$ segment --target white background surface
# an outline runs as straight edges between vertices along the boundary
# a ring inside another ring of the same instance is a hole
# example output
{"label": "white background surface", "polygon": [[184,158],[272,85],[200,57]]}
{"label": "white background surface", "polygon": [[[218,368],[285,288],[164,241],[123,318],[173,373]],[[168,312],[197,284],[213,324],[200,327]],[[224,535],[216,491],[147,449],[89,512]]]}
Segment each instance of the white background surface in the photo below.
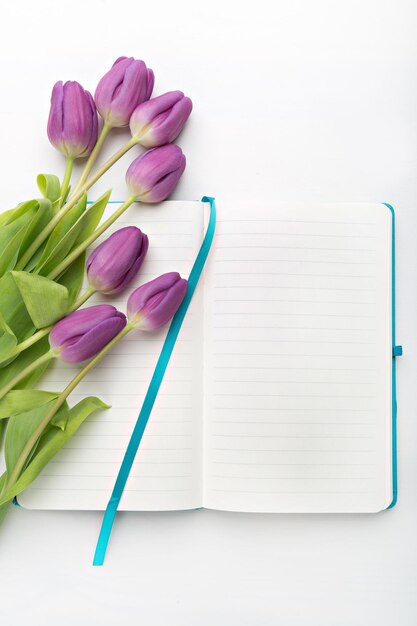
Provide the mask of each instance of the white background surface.
{"label": "white background surface", "polygon": [[[1,211],[36,193],[35,176],[40,171],[62,171],[62,160],[49,146],[45,131],[51,87],[56,80],[77,79],[90,89],[119,54],[143,58],[157,75],[155,94],[179,87],[193,98],[196,110],[180,142],[188,157],[188,170],[174,198],[195,199],[204,194],[216,195],[220,212],[224,199],[253,198],[254,205],[275,197],[282,200],[388,201],[396,207],[398,235],[398,340],[406,349],[398,367],[399,503],[395,509],[378,515],[300,516],[229,514],[209,511],[119,515],[104,569],[90,566],[101,517],[98,513],[35,512],[13,509],[0,532],[0,615],[4,624],[102,624],[190,625],[381,626],[412,626],[417,623],[417,363],[417,6],[413,0],[289,1],[186,1],[160,2],[40,0],[2,3],[1,16],[0,60]],[[94,196],[112,184],[115,198],[125,197],[123,173],[130,160],[129,155],[96,190]]]}

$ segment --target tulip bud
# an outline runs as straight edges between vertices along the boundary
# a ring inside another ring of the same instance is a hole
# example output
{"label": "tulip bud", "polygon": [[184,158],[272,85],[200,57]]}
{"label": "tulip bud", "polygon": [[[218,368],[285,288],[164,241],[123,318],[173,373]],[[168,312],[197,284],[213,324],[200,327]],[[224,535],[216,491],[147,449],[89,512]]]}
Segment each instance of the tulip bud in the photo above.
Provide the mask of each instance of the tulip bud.
{"label": "tulip bud", "polygon": [[149,245],[148,236],[136,227],[130,226],[117,231],[93,250],[87,261],[87,275],[90,285],[94,290],[107,294],[117,294],[124,290],[137,274],[145,258]]}
{"label": "tulip bud", "polygon": [[129,322],[136,328],[140,330],[154,330],[158,329],[164,325],[173,317],[180,305],[184,297],[187,290],[187,280],[182,278],[178,272],[171,272],[162,275],[155,279],[139,287],[133,291],[128,300],[127,309]]}
{"label": "tulip bud", "polygon": [[152,149],[139,156],[132,162],[127,171],[126,176],[126,182],[131,194],[141,201],[147,203],[158,203],[163,201],[169,196],[176,186],[186,166],[186,159],[180,148],[174,144],[169,144],[164,146]]}
{"label": "tulip bud", "polygon": [[183,128],[192,110],[192,101],[180,91],[172,91],[142,103],[135,108],[130,119],[130,127],[132,136],[136,137],[141,145],[147,148],[151,148],[164,145],[175,140]]}
{"label": "tulip bud", "polygon": [[78,363],[91,358],[100,352],[126,325],[126,316],[111,305],[104,304],[77,310],[61,320],[54,326],[49,335],[49,340],[52,350],[64,361],[72,363]]}
{"label": "tulip bud", "polygon": [[98,132],[98,122],[96,108],[91,94],[87,91],[76,81],[69,81],[64,84],[60,81],[54,85],[51,98],[51,105],[47,129],[49,140],[56,149],[73,158],[84,157],[89,155],[96,144]]}
{"label": "tulip bud", "polygon": [[95,101],[97,109],[105,122],[111,127],[122,127],[128,125],[131,114],[139,104],[150,98],[154,83],[154,75],[152,70],[148,69],[143,61],[121,56],[99,82],[95,94]]}

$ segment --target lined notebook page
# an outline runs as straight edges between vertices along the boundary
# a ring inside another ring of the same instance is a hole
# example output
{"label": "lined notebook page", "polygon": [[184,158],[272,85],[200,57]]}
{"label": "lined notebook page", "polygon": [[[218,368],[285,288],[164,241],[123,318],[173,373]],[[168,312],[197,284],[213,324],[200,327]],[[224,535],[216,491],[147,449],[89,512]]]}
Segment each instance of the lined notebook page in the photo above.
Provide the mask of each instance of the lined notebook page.
{"label": "lined notebook page", "polygon": [[216,245],[208,265],[205,298],[205,438],[204,506],[235,511],[299,512],[378,511],[388,506],[392,498],[391,461],[391,214],[382,204],[343,205],[247,207],[223,208],[219,216]]}
{"label": "lined notebook page", "polygon": [[[90,416],[66,446],[48,465],[34,484],[19,497],[21,504],[28,507],[54,509],[105,509],[129,439],[158,357],[167,328],[157,334],[133,332],[115,347],[72,393],[69,399],[71,406],[87,395],[96,395],[113,406],[109,410],[97,412]],[[197,289],[179,337],[121,501],[120,510],[155,510],[192,508],[201,505],[202,349],[202,290]],[[105,235],[127,225],[137,225],[149,236],[150,244],[147,257],[133,288],[167,271],[178,271],[187,278],[202,240],[203,232],[203,205],[199,202],[167,202],[157,206],[133,205]],[[51,390],[61,390],[79,369],[57,361],[42,380],[41,388]],[[124,312],[128,292],[116,297],[93,296],[87,304],[110,302]],[[117,204],[110,204],[106,216],[117,208]]]}

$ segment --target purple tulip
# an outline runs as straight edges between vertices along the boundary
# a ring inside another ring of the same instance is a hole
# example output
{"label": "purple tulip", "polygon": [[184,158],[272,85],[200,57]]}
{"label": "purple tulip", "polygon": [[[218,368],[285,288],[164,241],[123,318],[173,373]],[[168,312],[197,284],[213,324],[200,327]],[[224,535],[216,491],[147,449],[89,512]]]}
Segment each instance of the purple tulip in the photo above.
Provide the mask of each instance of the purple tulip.
{"label": "purple tulip", "polygon": [[69,81],[64,84],[60,81],[54,85],[51,98],[51,105],[47,129],[49,140],[56,149],[73,158],[84,157],[89,155],[96,144],[98,132],[98,121],[96,109],[92,96],[77,81]]}
{"label": "purple tulip", "polygon": [[139,156],[132,162],[127,171],[126,176],[126,182],[131,194],[141,201],[147,203],[158,203],[163,201],[169,196],[176,186],[186,166],[186,159],[180,148],[174,144],[169,144],[164,146],[152,149]]}
{"label": "purple tulip", "polygon": [[94,249],[87,261],[87,274],[90,286],[97,291],[107,294],[117,294],[124,290],[137,274],[145,258],[149,244],[148,236],[135,226],[128,226],[115,232],[107,239]]}
{"label": "purple tulip", "polygon": [[164,325],[173,317],[180,305],[184,297],[187,290],[187,280],[182,278],[178,272],[171,272],[162,275],[155,279],[139,287],[133,291],[128,300],[127,307],[129,321],[132,325],[141,330],[154,330],[158,329]]}
{"label": "purple tulip", "polygon": [[126,325],[126,316],[111,305],[104,304],[77,310],[56,323],[49,335],[49,340],[51,347],[64,362],[79,363],[91,358],[100,352]]}
{"label": "purple tulip", "polygon": [[111,127],[122,127],[128,125],[131,114],[138,105],[150,98],[154,83],[154,75],[152,70],[148,69],[143,61],[136,60],[132,57],[119,57],[110,69],[99,82],[95,94],[95,101],[97,109],[104,120]]}
{"label": "purple tulip", "polygon": [[172,91],[142,103],[136,107],[130,119],[130,128],[133,136],[137,138],[139,143],[146,148],[151,148],[164,145],[175,140],[183,128],[192,110],[192,101],[180,91]]}

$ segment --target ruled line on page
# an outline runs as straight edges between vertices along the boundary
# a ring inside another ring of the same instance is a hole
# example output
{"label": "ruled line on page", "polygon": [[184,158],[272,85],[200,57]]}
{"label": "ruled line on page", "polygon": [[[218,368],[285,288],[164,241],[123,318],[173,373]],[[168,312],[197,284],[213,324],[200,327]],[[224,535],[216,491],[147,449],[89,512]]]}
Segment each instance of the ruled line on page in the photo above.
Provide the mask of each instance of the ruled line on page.
{"label": "ruled line on page", "polygon": [[332,425],[343,425],[370,426],[375,425],[376,421],[370,422],[358,422],[326,421],[315,422],[307,421],[277,421],[273,420],[263,421],[256,420],[256,423],[252,420],[217,420],[215,419],[211,422],[221,424],[244,424],[269,425],[311,425],[315,426]]}
{"label": "ruled line on page", "polygon": [[[129,480],[133,478],[148,479],[167,479],[190,478],[193,476],[190,474],[167,474],[163,475],[159,474],[151,475],[139,474],[135,474],[129,473]],[[43,471],[43,476],[54,477],[81,478],[79,474],[73,474],[56,472],[48,473],[47,471]],[[117,474],[117,471],[105,474],[94,474],[88,473],[88,478],[116,478]]]}
{"label": "ruled line on page", "polygon": [[323,287],[308,286],[292,285],[284,285],[280,286],[272,285],[259,285],[255,286],[249,285],[237,285],[239,286],[229,285],[225,286],[215,285],[214,290],[224,289],[228,290],[237,289],[248,289],[252,290],[261,289],[271,289],[276,290],[277,288],[287,290],[287,289],[302,290],[325,291],[337,292],[339,291],[375,293],[377,289],[373,288],[363,288]]}
{"label": "ruled line on page", "polygon": [[302,299],[276,298],[259,298],[255,296],[253,299],[244,299],[240,300],[229,298],[231,299],[223,298],[215,298],[215,302],[229,302],[238,303],[236,302],[249,303],[255,301],[258,305],[259,303],[272,302],[283,302],[293,304],[309,303],[320,304],[345,304],[347,303],[351,305],[368,305],[375,304],[371,301],[353,301],[349,300],[345,301],[331,300],[309,299],[310,298]]}
{"label": "ruled line on page", "polygon": [[[85,487],[81,487],[71,488],[62,486],[56,487],[51,487],[43,486],[39,487],[35,486],[31,486],[31,490],[36,491],[36,490],[45,491],[55,491],[59,492],[64,491],[71,491],[75,492],[84,491],[91,492],[93,493],[99,491],[108,492],[108,488],[99,488],[95,486],[90,488]],[[190,492],[192,489],[158,489],[154,488],[150,489],[134,489],[126,487],[123,492],[140,492],[163,493]]]}
{"label": "ruled line on page", "polygon": [[[173,465],[192,464],[192,461],[157,461],[159,462],[143,461],[136,463],[136,467],[148,465]],[[72,460],[51,460],[48,465],[55,464],[73,464],[77,465],[82,464],[86,464],[90,465],[92,461]],[[98,461],[94,461],[94,466],[98,464],[116,465],[119,463],[116,461]]]}
{"label": "ruled line on page", "polygon": [[318,490],[306,491],[299,491],[293,490],[289,491],[271,490],[249,490],[227,489],[223,489],[213,488],[213,492],[233,493],[258,494],[256,495],[269,494],[291,494],[289,495],[297,494],[302,495],[327,494],[338,494],[336,495],[350,494],[354,495],[361,494],[372,494],[376,491],[364,490],[356,491],[336,490],[332,491],[328,490],[316,491]]}
{"label": "ruled line on page", "polygon": [[[333,226],[336,225],[350,226],[354,225],[367,226],[375,226],[376,222],[358,221],[340,221],[336,220],[332,221],[314,220],[303,220],[297,218],[296,221],[297,224],[329,225]],[[262,218],[251,218],[253,219],[243,218],[239,217],[238,219],[225,219],[220,217],[217,223],[235,223],[233,224],[244,222],[262,222],[272,223],[277,222],[294,224],[294,219]]]}
{"label": "ruled line on page", "polygon": [[[154,452],[169,451],[167,450],[174,451],[188,451],[193,449],[190,447],[162,447],[164,448],[156,447],[151,448],[146,448],[146,452]],[[106,450],[101,446],[89,446],[83,445],[82,449],[90,451],[93,450]],[[111,448],[107,448],[107,450],[116,451],[126,451],[126,446],[122,447],[112,446]],[[65,446],[65,450],[78,450],[81,448],[70,446]]]}
{"label": "ruled line on page", "polygon": [[[376,262],[344,261],[337,261],[333,259],[325,260],[296,259],[291,259],[285,258],[277,259],[279,258],[271,259],[251,258],[246,255],[245,256],[244,262],[252,262],[257,261],[261,262],[288,263],[301,263],[309,265],[309,264],[336,265],[356,265],[363,266],[376,265]],[[236,263],[236,259],[217,259],[216,263]]]}
{"label": "ruled line on page", "polygon": [[298,477],[290,476],[281,477],[271,476],[264,476],[256,477],[251,475],[241,476],[222,474],[213,474],[211,478],[217,479],[248,480],[254,480],[297,481],[313,480],[324,481],[322,480],[352,481],[375,480],[375,476],[363,476],[359,477],[347,476],[314,476],[296,476]]}
{"label": "ruled line on page", "polygon": [[[319,353],[315,352],[311,353],[286,353],[280,352],[275,354],[278,356],[284,356],[311,357],[315,357],[319,356],[321,357],[344,358],[352,358],[356,359],[361,358],[369,358],[365,355],[357,355],[343,354]],[[226,351],[220,352],[218,351],[213,353],[216,356],[225,356],[223,355],[232,356],[260,356],[262,357],[267,356],[271,356],[271,354],[265,353],[243,352],[234,352]]]}
{"label": "ruled line on page", "polygon": [[[236,342],[243,343],[290,343],[313,344],[317,343],[326,345],[326,344],[359,345],[369,345],[376,346],[375,341],[355,341],[319,340],[305,340],[283,339],[265,339],[249,338],[244,338],[237,339],[231,338],[227,338],[215,339],[216,342],[227,343],[231,342],[238,343]],[[321,329],[315,329],[318,330],[323,330]]]}
{"label": "ruled line on page", "polygon": [[[273,245],[265,245],[263,242],[262,249],[275,249],[304,250],[338,251],[359,252],[375,252],[375,248],[357,248],[335,247],[327,247],[319,246],[315,247],[311,246],[283,246],[279,244]],[[243,250],[252,249],[259,249],[259,247],[255,245],[249,245],[245,244],[240,246],[234,245],[217,245],[217,249],[245,249]]]}
{"label": "ruled line on page", "polygon": [[[372,436],[366,436],[360,435],[356,436],[348,435],[347,436],[337,435],[323,436],[325,435],[307,435],[305,434],[293,436],[288,434],[282,435],[269,434],[264,435],[250,434],[239,435],[240,439],[294,439],[298,440],[309,439],[328,439],[332,440],[339,439],[353,439],[362,440],[367,439],[367,440],[375,438]],[[213,432],[211,436],[214,437],[230,438],[235,439],[237,435],[233,434],[224,434]]]}
{"label": "ruled line on page", "polygon": [[267,381],[268,380],[245,379],[239,378],[241,379],[213,379],[213,382],[222,383],[239,383],[270,384],[314,384],[337,385],[362,385],[371,386],[377,384],[374,382],[352,381],[344,381],[346,382],[338,381],[302,380],[280,380],[276,379]]}
{"label": "ruled line on page", "polygon": [[[373,239],[377,238],[373,235],[345,234],[328,234],[307,232],[309,233],[302,232],[276,231],[241,231],[237,230],[231,233],[219,232],[216,238],[221,239],[225,237],[235,236],[242,237],[248,236],[255,239],[258,236],[269,236],[276,237],[274,236],[293,237],[291,236],[310,238],[310,237],[338,239],[352,238],[357,239]],[[239,245],[233,247],[244,247]],[[374,251],[374,248],[370,249]]]}
{"label": "ruled line on page", "polygon": [[[268,276],[292,276],[309,277],[332,278],[354,278],[358,280],[363,279],[371,279],[377,276],[374,274],[367,275],[349,274],[333,274],[311,273],[288,272],[274,271],[276,272],[269,271],[265,271],[261,275]],[[215,276],[246,276],[257,275],[260,273],[256,271],[249,271],[245,272],[239,271],[226,272],[222,271],[217,271]]]}
{"label": "ruled line on page", "polygon": [[[244,370],[248,369],[253,371],[260,370],[282,370],[289,371],[293,370],[300,371],[306,370],[308,371],[312,370],[317,371],[326,371],[363,372],[375,372],[376,368],[333,368],[312,367],[314,366],[306,367],[287,367],[267,366],[263,365],[259,366],[250,366],[240,365],[238,366],[234,365],[233,368],[234,370],[238,369],[242,369]],[[215,370],[220,369],[225,369],[230,370],[230,366],[226,365],[222,366],[217,364],[214,368]]]}
{"label": "ruled line on page", "polygon": [[[255,312],[249,312],[243,311],[239,313],[233,312],[217,312],[216,317],[226,316],[230,316],[232,315],[236,317],[237,315],[248,316],[256,315],[275,316],[289,316],[319,317],[323,317],[321,313],[301,313],[297,312],[285,313],[276,312],[264,311],[260,315],[259,311]],[[360,318],[375,319],[377,315],[363,314],[335,314],[327,313],[325,317],[352,318]]]}
{"label": "ruled line on page", "polygon": [[373,452],[372,448],[356,450],[349,450],[345,448],[333,448],[328,450],[320,448],[305,448],[299,449],[295,448],[291,449],[287,448],[246,448],[238,447],[234,448],[218,447],[213,447],[212,450],[216,451],[239,452],[298,452],[302,453],[311,452],[319,452],[322,454],[327,453],[342,452],[347,454],[350,453],[354,453],[354,454],[366,452],[366,453]]}
{"label": "ruled line on page", "polygon": [[[269,330],[273,329],[280,330],[294,330],[298,331],[303,330],[325,330],[327,333],[335,331],[354,332],[373,332],[373,328],[360,328],[338,327],[328,327],[326,328],[314,326],[294,326],[270,325],[262,324],[262,330]],[[214,329],[246,329],[244,330],[253,329],[259,329],[256,324],[248,325],[250,324],[241,324],[234,322],[232,326],[228,325],[216,324],[212,325]]]}
{"label": "ruled line on page", "polygon": [[[245,409],[253,411],[258,410],[261,412],[273,411],[276,412],[282,411],[283,412],[299,411],[312,412],[335,412],[339,411],[364,413],[375,412],[375,410],[370,409],[348,408],[350,409],[330,408],[313,408],[303,409],[291,407],[280,408],[276,407],[271,407],[261,408],[257,406],[245,405]],[[237,410],[242,411],[242,407],[216,406],[213,407],[214,410]]]}
{"label": "ruled line on page", "polygon": [[213,461],[213,464],[225,465],[260,466],[280,466],[303,467],[307,466],[310,467],[355,467],[359,466],[370,467],[374,467],[377,465],[374,463],[323,463],[301,463],[297,462],[287,463],[275,462],[277,463],[259,462],[245,462],[223,461]]}

